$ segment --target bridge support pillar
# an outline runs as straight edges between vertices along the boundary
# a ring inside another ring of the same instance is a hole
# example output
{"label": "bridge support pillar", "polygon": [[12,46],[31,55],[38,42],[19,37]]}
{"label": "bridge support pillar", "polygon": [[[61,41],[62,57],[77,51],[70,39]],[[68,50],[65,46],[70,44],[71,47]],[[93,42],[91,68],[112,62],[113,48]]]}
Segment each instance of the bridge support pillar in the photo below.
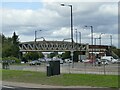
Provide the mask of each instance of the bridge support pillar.
{"label": "bridge support pillar", "polygon": [[88,59],[89,55],[89,44],[87,44],[86,47],[86,56]]}

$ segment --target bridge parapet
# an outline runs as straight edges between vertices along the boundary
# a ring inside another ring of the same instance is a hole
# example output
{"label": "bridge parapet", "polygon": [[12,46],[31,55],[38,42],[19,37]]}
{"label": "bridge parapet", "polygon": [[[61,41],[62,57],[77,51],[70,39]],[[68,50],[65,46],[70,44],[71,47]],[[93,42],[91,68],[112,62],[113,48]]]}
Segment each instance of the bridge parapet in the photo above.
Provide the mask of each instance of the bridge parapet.
{"label": "bridge parapet", "polygon": [[41,41],[33,42],[35,41],[31,42],[27,42],[21,43],[19,45],[20,52],[36,51],[40,51],[44,52],[49,51],[72,51],[70,50],[77,51],[87,51],[88,49],[88,44],[85,44],[73,43],[73,50],[72,47],[71,42],[59,41]]}

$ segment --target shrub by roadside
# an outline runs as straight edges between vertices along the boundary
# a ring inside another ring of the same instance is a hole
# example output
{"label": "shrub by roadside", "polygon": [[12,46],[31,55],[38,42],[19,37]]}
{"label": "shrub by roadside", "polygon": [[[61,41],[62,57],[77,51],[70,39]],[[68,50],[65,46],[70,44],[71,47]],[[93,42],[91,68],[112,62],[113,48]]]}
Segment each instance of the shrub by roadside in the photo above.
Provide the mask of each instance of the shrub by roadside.
{"label": "shrub by roadside", "polygon": [[15,57],[6,57],[1,59],[3,60],[1,61],[8,61],[10,63],[20,63],[21,61],[21,60]]}

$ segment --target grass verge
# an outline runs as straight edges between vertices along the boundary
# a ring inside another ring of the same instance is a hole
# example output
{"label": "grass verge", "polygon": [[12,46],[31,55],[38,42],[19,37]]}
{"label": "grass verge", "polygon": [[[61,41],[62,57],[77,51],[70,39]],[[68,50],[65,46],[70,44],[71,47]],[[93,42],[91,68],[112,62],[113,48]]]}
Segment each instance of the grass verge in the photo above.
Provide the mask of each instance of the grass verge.
{"label": "grass verge", "polygon": [[101,87],[109,87],[118,88],[118,76],[116,75],[102,75],[86,74],[63,74],[56,76],[48,77],[47,78],[46,73],[40,72],[28,71],[8,70],[2,70],[2,80],[5,81],[19,82],[30,83],[34,83],[46,85],[52,85],[67,86],[86,86]]}

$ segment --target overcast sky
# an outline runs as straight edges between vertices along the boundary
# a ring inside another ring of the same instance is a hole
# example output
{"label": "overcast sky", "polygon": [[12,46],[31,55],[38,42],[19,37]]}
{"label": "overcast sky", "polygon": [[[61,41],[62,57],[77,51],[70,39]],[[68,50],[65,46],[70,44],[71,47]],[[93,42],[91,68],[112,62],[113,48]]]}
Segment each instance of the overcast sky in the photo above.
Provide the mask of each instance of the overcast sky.
{"label": "overcast sky", "polygon": [[[113,45],[117,46],[118,48],[118,3],[116,2],[55,2],[52,0],[53,2],[47,2],[43,0],[39,2],[3,2],[1,7],[0,5],[0,15],[2,19],[1,26],[2,24],[2,32],[5,36],[10,37],[11,37],[14,31],[15,31],[18,36],[19,34],[19,38],[21,42],[29,41],[33,41],[35,36],[34,34],[36,30],[37,32],[37,38],[43,37],[47,40],[61,41],[66,38],[70,38],[70,7],[67,6],[63,7],[59,4],[63,3],[67,5],[71,4],[73,7],[73,18],[74,40],[76,40],[75,29],[77,29],[82,35],[82,43],[90,43],[91,33],[90,28],[85,28],[84,25],[93,26],[94,30],[94,38],[99,38],[100,34],[103,33],[102,36],[102,44],[105,45],[110,45],[110,35],[112,35],[113,40]],[[97,40],[97,44],[99,44],[99,40]],[[43,31],[38,31],[38,30],[42,30]],[[43,39],[38,39],[41,40]]]}

